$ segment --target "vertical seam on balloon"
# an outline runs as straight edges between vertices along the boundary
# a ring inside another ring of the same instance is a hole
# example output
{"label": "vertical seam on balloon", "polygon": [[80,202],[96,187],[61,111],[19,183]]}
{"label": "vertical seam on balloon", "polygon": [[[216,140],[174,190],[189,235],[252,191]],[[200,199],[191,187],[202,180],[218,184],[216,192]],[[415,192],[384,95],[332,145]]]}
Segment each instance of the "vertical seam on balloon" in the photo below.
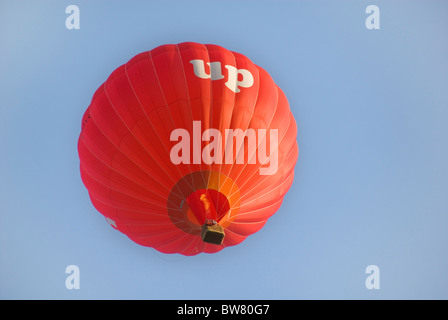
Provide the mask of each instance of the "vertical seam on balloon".
{"label": "vertical seam on balloon", "polygon": [[[214,125],[213,121],[214,115],[214,111],[213,104],[214,106],[213,85],[212,80],[209,81],[210,93],[210,114],[209,118],[210,128]],[[219,123],[218,130],[223,130],[223,118],[225,102],[224,99],[221,103],[222,105],[220,115]],[[207,180],[207,190],[210,183],[211,176],[212,176],[210,172],[214,169],[212,163],[209,166],[209,172]],[[208,45],[204,45],[207,53],[208,60],[210,64],[210,76],[211,74],[211,64],[210,53],[207,46]],[[220,174],[218,174],[217,192],[220,192],[221,185],[220,180]],[[201,244],[201,251],[205,251],[207,247],[206,243],[202,241]],[[216,211],[219,212],[220,203],[219,202],[219,196],[216,201]],[[222,164],[223,159],[221,159],[221,163],[216,171],[219,173],[221,172]],[[224,147],[221,139],[221,146],[217,146],[222,149]],[[224,151],[221,156],[224,157]],[[233,103],[232,110],[232,114],[234,105]],[[222,248],[226,247],[221,244]],[[235,94],[234,97],[235,100]],[[226,50],[228,49],[223,49]],[[216,167],[216,162],[215,165]]]}
{"label": "vertical seam on balloon", "polygon": [[[144,238],[151,238],[158,237],[161,235],[167,235],[171,234],[177,236],[179,229],[172,228],[172,222],[154,223],[155,222],[145,221],[146,223],[139,222],[135,221],[136,222],[126,223],[129,229],[127,233],[128,236]],[[139,227],[148,225],[152,227],[156,227],[159,231],[152,230],[151,232],[143,231],[132,231],[131,229],[136,226]]]}
{"label": "vertical seam on balloon", "polygon": [[[167,105],[167,101],[160,82],[152,57],[152,55],[151,51],[148,51],[149,56],[154,73],[155,76],[159,85],[160,91],[162,94],[165,104],[166,107]],[[164,144],[158,132],[157,132],[152,124],[151,120],[149,119],[149,115],[145,112],[146,117],[156,133],[159,140],[163,146],[168,155],[169,155],[169,153]],[[175,166],[179,175],[183,177],[183,175],[179,168]],[[172,118],[171,114],[168,112],[170,116],[171,121],[174,128],[174,121]],[[191,187],[189,183],[187,181],[187,184]]]}
{"label": "vertical seam on balloon", "polygon": [[[258,65],[256,68],[258,73],[259,85],[257,89],[257,95],[250,123],[249,122],[249,127],[250,129],[253,117],[253,116],[255,112],[255,108],[257,107],[257,103],[258,101],[261,82],[261,78]],[[250,157],[248,152],[247,163],[244,163],[238,175],[234,178],[235,183],[237,182],[241,174],[245,169],[249,163],[249,162]],[[278,91],[277,94],[277,103],[274,111],[271,118],[268,123],[267,126],[269,128],[275,116],[275,114],[277,110],[279,98],[278,97]],[[257,145],[255,151],[255,157],[257,157],[258,147],[259,147],[261,143],[257,136]],[[260,163],[260,167],[255,170],[254,174],[256,173],[261,166],[261,164]],[[243,142],[241,149],[245,147]],[[241,185],[240,184],[240,189],[243,185],[245,184]],[[267,136],[263,137],[266,139]],[[248,147],[248,151],[249,153],[249,148]],[[257,134],[258,136],[258,131]],[[243,150],[244,153],[244,148]]]}
{"label": "vertical seam on balloon", "polygon": [[[256,98],[254,102],[254,105],[252,109],[252,113],[250,119],[252,119],[258,99],[260,86],[260,77],[258,69],[258,68],[255,64],[258,75],[258,85],[257,89]],[[242,151],[244,153],[244,141],[241,145],[239,150],[235,150],[235,159],[238,158],[238,154]],[[234,169],[235,163],[236,162],[233,162],[228,173],[223,183],[225,183],[228,177],[232,175],[232,170]],[[235,59],[235,67],[238,68],[238,67],[234,53],[233,51],[232,53]],[[239,174],[233,181],[236,183],[238,179]],[[236,98],[236,93],[234,97],[234,104],[235,106]],[[247,164],[246,164],[240,172],[241,175],[241,173],[244,169]],[[248,128],[250,128],[250,123],[249,121]],[[252,60],[250,62],[253,64]],[[243,155],[244,158],[244,154]]]}
{"label": "vertical seam on balloon", "polygon": [[[146,117],[147,118],[149,123],[152,125],[152,124],[147,115],[134,89],[134,88],[131,83],[127,72],[126,69],[127,64],[125,64],[124,71],[126,75],[126,78],[128,82],[131,87],[132,91],[144,113],[145,113]],[[133,133],[132,134],[135,138],[140,144],[149,156],[151,157],[151,155],[142,143],[137,139]],[[155,129],[154,129],[160,141],[162,142],[158,133]],[[120,115],[118,115],[123,122],[129,130],[131,132],[132,132],[124,122],[121,118]],[[177,182],[170,178],[172,177],[167,174],[172,182],[175,183]],[[165,147],[166,146],[162,143],[163,146],[168,154],[169,154]],[[154,67],[154,73],[157,77],[157,74]],[[158,84],[159,82],[159,87],[161,88],[159,80],[157,78]],[[166,100],[164,95],[165,104],[166,106]],[[161,91],[163,96],[163,90],[159,90]],[[159,166],[162,170],[163,170],[163,168]],[[151,59],[151,64],[152,62],[152,57]],[[112,100],[111,103],[112,105]],[[115,111],[115,106],[114,109]]]}
{"label": "vertical seam on balloon", "polygon": [[[144,215],[148,215],[160,217],[166,217],[166,214],[159,213],[153,214],[155,213],[150,213],[143,211],[131,209],[126,208],[118,207],[114,204],[112,205],[98,198],[97,194],[94,192],[89,192],[90,197],[96,199],[94,200],[110,207],[115,210],[122,209],[131,212]],[[124,220],[122,222],[126,221],[124,224],[128,225],[130,220],[117,213],[117,214],[114,216]],[[172,225],[172,221],[167,221],[166,225]]]}
{"label": "vertical seam on balloon", "polygon": [[[189,109],[191,117],[191,120],[194,121],[193,113],[192,108],[189,92],[189,89],[188,84],[186,79],[185,70],[180,52],[179,48],[177,44],[175,44],[175,45],[177,52],[177,53],[183,73],[183,77],[185,84],[187,95],[188,95]],[[192,171],[191,164],[191,163],[187,166],[188,168],[191,175],[194,171]],[[195,183],[194,179],[192,179],[193,185],[193,189],[196,190]]]}
{"label": "vertical seam on balloon", "polygon": [[[159,85],[160,91],[162,94],[166,107],[167,105],[167,101],[163,89],[162,91],[162,86],[159,79],[152,57],[152,53],[153,52],[149,51],[149,55],[154,72],[156,78]],[[180,169],[176,166],[175,166],[182,179],[184,175],[180,172]],[[171,115],[172,114],[168,112],[173,125],[173,128],[175,124],[173,119]],[[159,138],[159,140],[161,140],[159,135],[156,130],[156,133]],[[191,186],[188,181],[185,182],[188,184],[190,188]],[[162,144],[165,148],[165,146],[163,143]],[[148,117],[148,121],[150,121]],[[181,231],[180,228],[179,231]]]}
{"label": "vertical seam on balloon", "polygon": [[[250,127],[255,110],[255,109],[257,105],[259,95],[260,85],[261,84],[260,77],[259,67],[257,65],[256,68],[258,72],[259,85],[257,89],[257,98],[255,102],[255,105],[253,109],[254,110],[252,114],[251,121],[249,124],[249,129]],[[239,180],[238,179],[247,166],[250,158],[248,153],[248,159],[247,163],[243,163],[243,167],[241,169],[239,173],[234,179],[235,183]],[[278,94],[277,97],[277,103],[275,107],[275,109],[270,120],[268,124],[268,129],[270,125],[271,124],[276,112],[278,104]],[[255,153],[256,153],[261,142],[257,140],[258,144],[257,144]],[[240,148],[239,152],[241,152],[241,148],[244,154],[244,142]],[[243,185],[239,185],[240,189],[244,184],[243,183]],[[238,153],[236,153],[236,158],[238,155]],[[233,164],[231,169],[232,171],[233,169]]]}
{"label": "vertical seam on balloon", "polygon": [[[173,231],[164,233],[165,235],[171,233],[174,235],[175,235],[170,241],[163,244],[157,246],[157,248],[165,248],[172,245],[172,244],[176,242],[180,242],[181,245],[184,239],[184,238],[189,237],[195,238],[195,236],[190,233],[187,233],[179,229],[173,229]],[[181,250],[177,250],[180,252],[182,252],[185,250],[185,246],[183,246]],[[177,236],[178,234],[182,234],[181,236]],[[189,244],[192,242],[191,241],[187,243]],[[193,230],[193,228],[190,229]]]}
{"label": "vertical seam on balloon", "polygon": [[[125,153],[117,146],[113,143],[109,137],[105,134],[95,120],[93,116],[91,116],[91,121],[92,123],[101,133],[116,149],[113,156],[112,155],[111,160],[114,158],[117,153],[120,153],[126,157],[129,161],[133,163],[147,175],[150,176],[145,170],[136,163]],[[123,175],[117,170],[115,169],[111,166],[103,161],[98,157],[96,155],[87,145],[83,140],[84,145],[90,153],[96,157],[96,158],[107,166],[113,171],[117,172],[121,176],[128,179],[129,180],[142,187],[151,192],[151,190],[147,189],[146,186],[142,185],[134,180],[127,177]],[[109,185],[108,186],[110,190],[112,189],[110,183],[110,174],[108,177],[108,181]],[[164,187],[164,190],[165,188],[168,192],[171,191]]]}
{"label": "vertical seam on balloon", "polygon": [[[107,179],[109,185],[108,188],[109,186],[108,192],[109,190],[109,198],[112,203],[114,203],[114,201],[112,198],[112,194],[110,176],[110,171]],[[91,114],[91,119],[93,123],[103,135],[104,136],[112,143],[110,140],[100,128],[92,115]],[[118,146],[117,149],[111,158],[111,163],[114,158],[119,150]],[[105,81],[102,86],[103,87],[102,94],[104,94],[106,88]],[[116,211],[117,216],[119,215],[119,211],[118,209],[114,204],[115,213]],[[129,159],[130,160],[132,161],[133,160]]]}
{"label": "vertical seam on balloon", "polygon": [[[291,124],[294,120],[290,117],[288,117],[289,121],[286,129],[284,134],[281,138],[279,142],[277,148],[277,152],[279,149],[281,144],[286,137]],[[262,183],[267,179],[271,176],[270,175],[266,175],[265,178],[260,180],[253,188],[249,189],[249,191],[255,188]],[[240,187],[242,187],[255,175],[256,171],[246,180],[246,182]],[[265,162],[261,164],[260,163],[260,167],[265,164]],[[272,153],[272,151],[270,155],[271,157]]]}
{"label": "vertical seam on balloon", "polygon": [[[107,91],[106,82],[104,85],[104,89],[103,91],[107,98],[112,108],[118,117],[134,138],[140,145],[145,151],[148,156],[151,157],[151,155],[147,150],[143,144],[135,135],[124,120],[122,118],[116,109]],[[139,165],[129,157],[127,155],[120,147],[123,141],[123,139],[120,140],[120,145],[117,146],[111,142],[109,138],[108,140],[117,148],[116,152],[120,151],[120,153],[124,155],[132,162],[144,172],[149,176],[148,172]],[[96,127],[102,132],[105,137],[107,137],[104,133],[104,132],[100,130],[98,126]],[[113,156],[112,159],[114,158]]]}
{"label": "vertical seam on balloon", "polygon": [[[219,128],[220,130],[224,130],[224,137],[225,135],[225,129],[227,128],[223,128],[223,121],[224,107],[226,104],[224,100],[223,101],[220,116],[219,124]],[[226,177],[222,183],[221,182],[221,175],[218,175],[218,190],[216,191],[220,192],[221,185],[224,185],[227,179],[227,175],[230,175],[231,169],[232,171],[233,163],[228,173],[226,171]],[[218,165],[218,172],[221,172],[222,167],[225,160],[225,153],[227,142],[227,137],[225,137],[226,143],[226,145],[220,146],[224,148],[224,152],[222,154],[223,159],[221,159],[221,164]],[[230,122],[229,127],[232,122],[232,120],[235,108],[236,97],[236,93],[234,91],[233,96],[233,102],[231,112]],[[237,67],[237,63],[236,58],[233,52],[229,50],[225,49],[228,52],[230,52],[232,56],[234,61],[235,67]],[[220,203],[218,198],[216,209],[219,212]],[[227,92],[225,87],[223,92]],[[229,215],[230,213],[231,209],[230,211],[229,209]]]}
{"label": "vertical seam on balloon", "polygon": [[[253,186],[248,190],[246,190],[245,194],[249,193],[251,191],[256,188],[260,185],[264,183],[266,180],[270,178],[270,175],[266,175],[266,176],[258,181],[258,183]],[[240,187],[243,188],[245,184],[250,181],[250,179],[254,176],[255,172],[250,178],[246,180],[246,182]],[[283,175],[281,179],[278,180],[283,181],[280,184],[283,182],[284,178],[284,176]],[[244,197],[245,196],[240,197],[243,199]],[[293,169],[295,167],[292,167],[292,171]]]}
{"label": "vertical seam on balloon", "polygon": [[[210,79],[209,84],[210,95],[209,110],[210,108],[209,123],[209,127],[212,127],[213,117],[213,86],[211,78]],[[210,77],[211,77],[211,69],[210,54],[206,44],[201,45],[204,47],[208,58],[210,69]],[[208,189],[209,184],[211,175],[210,172],[212,168],[212,165],[209,165],[207,170],[209,173],[207,179],[206,188]],[[205,65],[205,60],[204,62],[204,67]],[[203,173],[201,173],[202,175],[203,177]]]}
{"label": "vertical seam on balloon", "polygon": [[[192,122],[192,124],[194,120],[192,107],[190,98],[189,89],[189,88],[186,77],[184,65],[183,63],[181,53],[178,44],[175,44],[177,50],[177,54],[179,59],[180,64],[182,68],[184,81],[189,103],[189,108]],[[205,182],[203,174],[202,165],[200,165],[201,176],[203,180],[204,184]],[[188,167],[191,175],[195,171],[192,171],[191,165],[191,163]],[[196,190],[195,182],[194,179],[191,179],[193,183],[193,190]],[[186,248],[187,247],[195,241],[194,237],[193,239],[192,237],[191,243],[184,248]],[[190,231],[194,229],[192,228],[191,227]],[[186,215],[184,219],[187,219]],[[207,183],[206,187],[209,184]],[[201,103],[202,105],[202,100]]]}
{"label": "vertical seam on balloon", "polygon": [[[259,207],[245,212],[242,210],[243,212],[239,213],[238,217],[241,217],[245,215],[249,215],[261,210],[276,208],[274,207],[282,204],[284,198],[280,197],[279,199],[272,203],[268,205],[263,207]],[[239,225],[244,224],[257,223],[261,221],[264,221],[270,218],[275,212],[272,212],[268,217],[264,217],[260,220],[248,221],[238,221],[238,218],[233,221],[232,224],[237,224],[235,225],[241,224]]]}
{"label": "vertical seam on balloon", "polygon": [[[147,120],[153,128],[155,132],[157,132],[149,119],[145,109],[144,109],[140,100],[136,93],[131,81],[130,80],[127,70],[127,62],[124,67],[124,71],[126,75],[126,78],[131,88],[133,93],[139,104],[142,110],[145,115]],[[158,167],[164,171],[165,171],[163,167],[161,166],[156,162],[154,162]],[[167,173],[168,178],[174,183],[176,183],[176,181],[174,181]],[[140,143],[147,153],[151,156],[144,146]],[[161,142],[160,136],[159,139]],[[148,139],[149,141],[152,139]]]}
{"label": "vertical seam on balloon", "polygon": [[[109,198],[112,204],[114,203],[114,200],[112,198],[110,179],[110,171],[107,177],[108,185],[106,185],[108,188]],[[115,146],[106,135],[105,135],[96,122],[90,112],[91,123],[93,123],[102,134],[107,139]],[[119,216],[118,212],[119,212],[115,205],[114,204],[114,209],[116,213],[117,216]],[[91,150],[88,148],[86,142],[85,144],[83,139],[83,143],[86,148],[93,154]],[[105,83],[102,84],[103,89],[101,93],[104,93],[105,89]],[[118,147],[111,159],[112,160],[115,156],[118,151]],[[93,104],[93,100],[89,107]],[[110,167],[109,165],[110,169],[112,169],[111,165]]]}
{"label": "vertical seam on balloon", "polygon": [[[164,209],[164,207],[149,202],[126,193],[124,193],[115,189],[110,187],[108,191],[113,191],[134,199],[150,204],[155,207],[157,207],[161,209]],[[105,184],[99,181],[92,175],[87,171],[86,170],[85,166],[82,166],[83,170],[84,170],[86,175],[87,175],[93,180],[99,184],[106,186]],[[111,197],[112,204],[116,210],[118,206],[119,207]],[[103,201],[101,201],[96,197],[95,197],[97,200],[105,204],[108,204]],[[93,194],[97,193],[93,191],[89,191],[89,193]],[[121,216],[119,215],[118,215],[118,211],[116,216]],[[120,208],[124,209],[123,207]],[[139,212],[142,213],[143,215],[143,212]]]}
{"label": "vertical seam on balloon", "polygon": [[[145,244],[144,245],[149,247],[156,248],[158,251],[163,252],[162,250],[158,250],[164,247],[173,243],[173,241],[170,241],[166,243],[163,243],[166,239],[166,238],[174,238],[178,237],[179,232],[181,232],[180,229],[170,229],[172,230],[165,231],[158,233],[144,233],[146,232],[140,233],[136,232],[132,233],[132,232],[127,233],[128,236],[132,238],[138,238],[142,240],[144,240]],[[160,240],[153,241],[156,239],[161,237],[159,236],[165,237],[167,237],[162,239],[162,242],[160,244]],[[175,253],[180,253],[177,249]],[[183,234],[181,238],[185,237],[184,236]],[[187,236],[191,234],[186,234]],[[149,238],[149,242],[148,244],[148,240]],[[173,253],[175,252],[171,252],[169,253]]]}
{"label": "vertical seam on balloon", "polygon": [[[283,172],[278,184],[275,187],[271,188],[265,193],[264,194],[254,198],[250,197],[249,197],[240,207],[242,210],[239,215],[243,215],[247,214],[247,212],[245,213],[243,208],[249,204],[257,200],[261,199],[265,197],[272,192],[282,188],[288,181],[290,178],[294,173],[294,166],[291,166],[287,173]],[[258,183],[252,188],[245,193],[245,195],[265,182],[267,178],[265,178]],[[284,193],[280,195],[280,198],[283,198],[285,193]],[[292,152],[291,152],[287,155],[291,155]],[[251,200],[247,201],[249,198]]]}
{"label": "vertical seam on balloon", "polygon": [[[221,175],[218,176],[218,190],[220,193],[220,187],[225,184],[228,174],[230,177],[233,166],[233,162],[228,172],[226,172],[224,181],[221,184]],[[229,126],[231,125],[235,109],[235,106],[237,95],[235,91],[233,94],[233,102]],[[221,164],[219,166],[219,172],[221,172],[222,165],[223,161],[225,161],[225,152],[227,145],[227,137],[225,137],[226,143],[224,147],[223,157],[224,159],[221,160]],[[223,114],[224,112],[222,110],[220,117],[220,130],[223,126]],[[237,67],[237,63],[236,58],[233,52],[229,50],[233,58],[235,66],[236,69]],[[219,212],[219,209],[220,205],[218,201],[217,205],[217,209]],[[224,129],[224,137],[225,135],[225,127]],[[230,212],[233,210],[229,210],[229,214],[230,216]],[[232,146],[232,153],[233,151],[233,145]],[[227,70],[228,74],[230,73]],[[224,102],[223,107],[225,104]],[[225,87],[224,90],[226,90]],[[234,181],[234,179],[231,180]],[[233,144],[233,140],[232,143]]]}
{"label": "vertical seam on balloon", "polygon": [[[149,55],[151,60],[151,63],[153,67],[154,73],[156,77],[157,81],[159,85],[160,91],[162,93],[163,99],[165,102],[165,106],[167,106],[167,100],[166,100],[164,91],[162,90],[162,86],[160,82],[159,77],[156,70],[153,59],[152,60],[152,55],[151,51],[149,51]],[[179,168],[180,167],[175,166],[182,180],[184,178],[184,174],[182,174]],[[175,124],[170,112],[167,113],[170,115],[170,118],[173,125],[174,128],[175,126]],[[189,181],[184,179],[184,180],[188,185],[191,189],[191,185],[189,183]],[[170,245],[174,240],[169,243]],[[156,131],[157,135],[159,134]],[[191,174],[191,170],[189,170],[190,172]],[[163,145],[164,147],[166,146],[164,145]],[[181,231],[180,228],[179,231]],[[194,184],[193,187],[194,189]]]}
{"label": "vertical seam on balloon", "polygon": [[188,242],[187,245],[184,246],[181,252],[185,254],[190,255],[193,253],[196,254],[203,251],[198,251],[198,245],[201,241],[202,242],[199,236],[192,234],[191,235],[191,241]]}
{"label": "vertical seam on balloon", "polygon": [[[157,207],[164,208],[163,206],[155,205],[150,202],[144,200],[127,193],[122,192],[114,188],[110,185],[110,180],[108,176],[108,180],[109,184],[108,185],[102,182],[97,179],[91,174],[89,173],[88,166],[85,165],[84,162],[81,162],[81,166],[84,170],[84,171],[88,176],[99,184],[104,186],[108,188],[110,200],[111,200],[113,205],[116,206],[113,199],[110,196],[111,191],[115,191],[116,192],[135,199],[153,205]],[[86,144],[84,142],[84,145],[86,149],[90,153],[96,158],[110,168],[111,171],[117,172],[121,176],[141,186],[151,193],[156,194],[161,198],[165,197],[145,188],[145,186],[139,184],[131,179],[128,178],[119,173],[119,172],[110,166],[108,165],[94,154]],[[97,192],[90,191],[88,191],[95,194]]]}
{"label": "vertical seam on balloon", "polygon": [[[262,228],[263,228],[267,221],[268,221],[268,217],[266,219],[255,222],[249,222],[247,223],[243,222],[241,223],[237,222],[232,225],[233,228],[230,228],[228,231],[233,233],[234,234],[239,237],[243,237],[244,239],[243,240],[249,236],[257,232]],[[255,231],[253,228],[250,227],[255,227]],[[237,231],[238,229],[240,232]],[[244,233],[241,232],[242,230]]]}
{"label": "vertical seam on balloon", "polygon": [[[112,171],[116,173],[120,176],[128,180],[145,189],[149,192],[157,195],[163,198],[164,197],[159,194],[151,190],[147,189],[146,186],[124,175],[119,171],[111,166],[96,155],[96,153],[92,151],[90,147],[82,140],[82,142],[88,152],[98,160]],[[101,184],[111,189],[112,189],[111,185],[110,184],[110,175],[106,178],[108,178],[109,185],[102,183]],[[110,141],[106,136],[102,133],[104,137]],[[126,193],[120,192],[120,193],[128,195],[130,195]],[[164,187],[165,190],[170,191],[168,189]],[[119,152],[118,148],[114,145],[115,149],[116,147]],[[85,162],[81,162],[82,165]],[[112,190],[116,191],[118,190],[114,189]],[[97,127],[100,132],[101,130]],[[87,168],[85,165],[83,167]],[[117,152],[116,150],[115,155]]]}
{"label": "vertical seam on balloon", "polygon": [[[254,114],[258,99],[259,95],[260,83],[261,85],[260,77],[260,73],[258,67],[251,61],[250,61],[256,68],[258,75],[258,83],[256,97],[253,108],[252,109],[252,113],[250,118],[252,121],[252,118]],[[236,160],[238,157],[239,152],[243,152],[243,161],[244,159],[244,139],[243,137],[243,142],[241,145],[239,151],[235,150],[235,160],[232,164],[228,173],[228,176],[231,176],[233,171]],[[232,179],[237,186],[238,186],[237,182],[238,178],[247,165],[247,163],[246,163],[236,178]],[[232,52],[233,57],[234,55],[235,63],[235,67],[238,68],[237,61],[237,60],[234,53]],[[235,107],[236,97],[236,93],[235,95],[234,101],[234,105]],[[248,128],[250,128],[251,121],[250,121],[248,125]],[[227,179],[227,175],[226,177],[223,183],[225,183]],[[227,143],[227,136],[226,138],[226,145]],[[249,154],[248,156],[248,162],[249,160]],[[258,144],[257,147],[258,149]],[[233,150],[233,145],[232,147]],[[233,140],[232,143],[233,144]]]}
{"label": "vertical seam on balloon", "polygon": [[[271,125],[277,111],[279,103],[280,103],[280,95],[278,92],[277,97],[278,97],[276,107],[275,105],[275,110],[271,119],[268,126],[268,129],[270,129]],[[266,163],[261,163],[263,164],[259,164],[258,168],[254,172],[240,187],[241,188],[242,188],[252,179],[260,167]],[[288,126],[286,130],[285,129],[285,134],[281,138],[277,145],[277,152],[281,143],[285,137],[291,122],[291,118],[289,118]],[[262,183],[271,176],[267,175],[266,175],[264,179],[260,179],[260,182],[256,184],[253,188],[249,189],[249,191],[255,188],[261,183]],[[270,153],[269,158],[265,160],[265,162],[269,159],[273,152],[270,149]],[[277,91],[277,93],[279,89],[278,86],[276,86]],[[242,171],[241,171],[239,175],[237,176],[239,177]]]}
{"label": "vertical seam on balloon", "polygon": [[[151,155],[147,150],[144,145],[135,135],[131,129],[128,125],[123,119],[120,115],[110,97],[107,91],[106,83],[105,82],[103,92],[104,92],[112,108],[125,127],[126,127],[129,133],[134,137],[135,141],[139,143],[139,144],[143,149],[150,158],[152,156]],[[120,151],[123,155],[126,155],[126,157],[143,171],[149,175],[148,172],[139,165],[129,157],[127,155],[121,148],[121,145],[124,139],[120,139],[120,143],[118,146],[114,144],[118,150],[116,152]],[[107,137],[104,133],[100,130],[103,134],[106,138]],[[111,143],[110,139],[108,139]]]}
{"label": "vertical seam on balloon", "polygon": [[[267,195],[279,189],[287,182],[290,177],[291,173],[295,172],[293,171],[295,170],[290,170],[290,172],[289,172],[282,177],[281,182],[274,187],[269,189],[267,192],[257,197],[250,199],[252,198],[247,198],[252,200],[246,201],[243,206],[239,207],[242,208],[243,208],[253,202],[263,198]],[[242,215],[247,214],[243,212],[243,213],[239,214]],[[283,198],[283,195],[280,197]]]}

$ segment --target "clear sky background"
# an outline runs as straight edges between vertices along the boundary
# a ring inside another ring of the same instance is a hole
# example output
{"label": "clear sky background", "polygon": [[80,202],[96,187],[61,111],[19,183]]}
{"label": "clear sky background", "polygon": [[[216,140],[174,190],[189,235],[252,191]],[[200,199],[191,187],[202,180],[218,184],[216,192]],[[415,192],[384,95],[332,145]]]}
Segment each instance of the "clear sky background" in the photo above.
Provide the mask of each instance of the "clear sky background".
{"label": "clear sky background", "polygon": [[[448,39],[448,1],[102,1],[0,1],[0,299],[448,299]],[[136,244],[112,228],[94,208],[80,179],[77,146],[82,116],[94,92],[113,70],[137,54],[163,44],[186,41],[218,44],[230,50],[240,52],[268,71],[287,96],[298,125],[299,156],[295,180],[280,209],[259,232],[249,237],[241,244],[212,255],[202,254],[196,256],[166,255]],[[80,10],[80,30],[66,30],[66,6],[76,4]],[[80,290],[68,290],[65,285],[67,265],[77,265],[80,270]],[[380,270],[380,289],[368,290],[365,285],[367,265],[377,265]],[[380,30],[366,29],[366,7],[373,4],[380,8]]]}

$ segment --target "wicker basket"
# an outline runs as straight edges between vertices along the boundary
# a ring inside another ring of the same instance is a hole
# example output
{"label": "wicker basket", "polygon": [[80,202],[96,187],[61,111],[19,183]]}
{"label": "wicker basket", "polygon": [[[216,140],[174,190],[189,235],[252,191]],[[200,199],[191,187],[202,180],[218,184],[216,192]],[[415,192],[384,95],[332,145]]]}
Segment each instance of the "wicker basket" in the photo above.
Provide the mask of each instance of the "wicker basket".
{"label": "wicker basket", "polygon": [[221,245],[225,236],[224,229],[218,224],[213,224],[211,225],[207,224],[202,225],[201,234],[202,239],[204,242],[219,245]]}

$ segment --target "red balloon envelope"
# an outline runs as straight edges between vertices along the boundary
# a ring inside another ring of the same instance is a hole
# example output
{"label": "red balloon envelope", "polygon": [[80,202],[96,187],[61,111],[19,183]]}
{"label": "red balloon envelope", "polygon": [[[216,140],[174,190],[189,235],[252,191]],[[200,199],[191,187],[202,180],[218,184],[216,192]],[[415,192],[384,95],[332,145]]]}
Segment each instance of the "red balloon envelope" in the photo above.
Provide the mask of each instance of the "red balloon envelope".
{"label": "red balloon envelope", "polygon": [[202,252],[213,253],[242,242],[245,238],[261,229],[269,218],[278,210],[293,180],[294,168],[298,155],[296,138],[297,128],[286,97],[267,72],[250,61],[247,57],[215,45],[188,42],[158,47],[148,52],[140,53],[114,71],[95,93],[82,121],[82,129],[78,144],[81,176],[95,208],[104,215],[111,226],[125,234],[136,243],[154,248],[162,252],[194,255]]}

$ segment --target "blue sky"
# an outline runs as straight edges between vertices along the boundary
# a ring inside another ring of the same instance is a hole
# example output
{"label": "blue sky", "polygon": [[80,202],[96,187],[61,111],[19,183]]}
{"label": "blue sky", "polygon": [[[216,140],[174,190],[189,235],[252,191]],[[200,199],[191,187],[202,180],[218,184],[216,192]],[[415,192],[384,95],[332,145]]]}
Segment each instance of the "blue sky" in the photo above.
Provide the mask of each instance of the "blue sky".
{"label": "blue sky", "polygon": [[[0,299],[448,299],[448,201],[446,195],[448,188],[448,80],[447,3],[443,1],[82,1],[22,1],[2,0],[0,7]],[[80,178],[77,145],[82,116],[95,90],[113,70],[137,54],[163,44],[185,41],[218,44],[230,50],[240,52],[268,71],[287,96],[298,125],[299,156],[295,180],[280,209],[261,231],[249,237],[241,244],[212,255],[202,254],[192,257],[162,254],[134,243],[108,225],[103,216],[94,209]],[[80,8],[80,30],[67,30],[65,8],[72,3]],[[368,30],[365,25],[367,5],[376,4],[380,10],[380,30]],[[65,285],[67,265],[78,265],[80,272],[80,290],[68,290]],[[380,270],[380,290],[368,290],[365,285],[367,265],[377,265]],[[219,283],[217,291],[204,290],[207,280]]]}

